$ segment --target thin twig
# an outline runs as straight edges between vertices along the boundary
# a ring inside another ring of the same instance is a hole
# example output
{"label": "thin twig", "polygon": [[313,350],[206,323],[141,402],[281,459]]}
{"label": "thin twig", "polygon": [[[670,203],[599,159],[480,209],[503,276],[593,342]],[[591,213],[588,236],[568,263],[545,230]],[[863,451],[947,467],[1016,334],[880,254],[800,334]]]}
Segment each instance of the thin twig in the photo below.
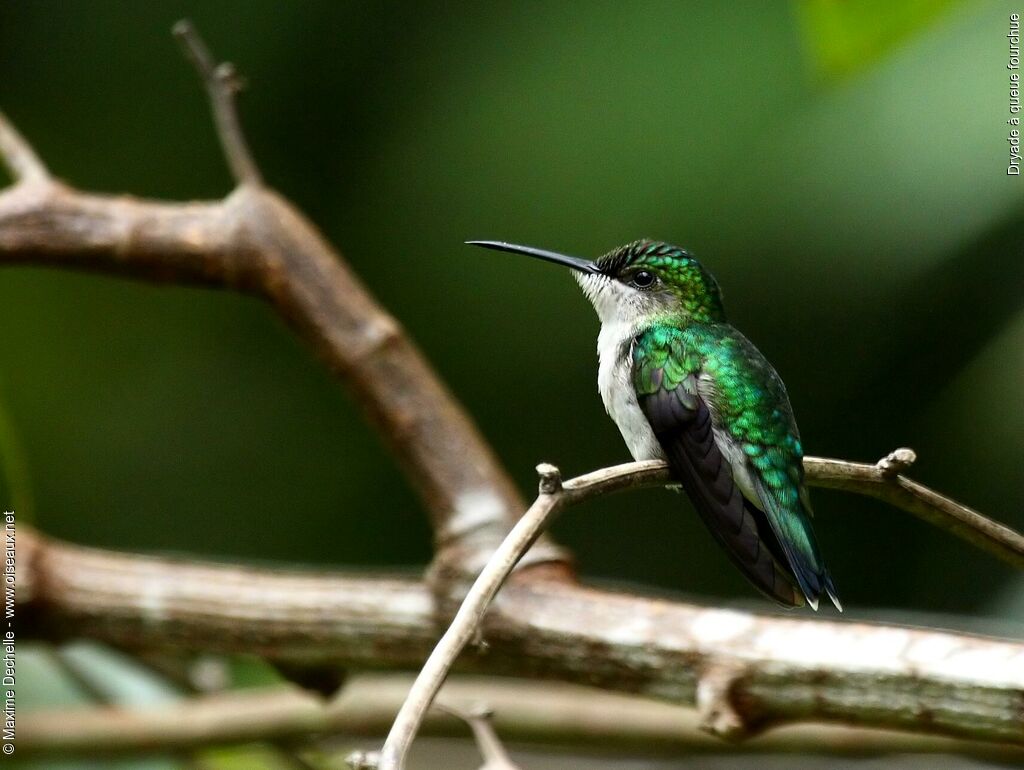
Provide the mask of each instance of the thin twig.
{"label": "thin twig", "polygon": [[383,770],[400,770],[404,765],[407,753],[423,719],[456,659],[476,633],[481,617],[514,567],[543,530],[550,517],[559,509],[565,499],[560,493],[562,487],[558,468],[543,463],[536,468],[540,477],[540,493],[533,505],[527,510],[495,552],[470,589],[451,624],[428,658],[400,710],[381,751],[378,766]]}
{"label": "thin twig", "polygon": [[209,96],[220,142],[234,179],[240,185],[261,186],[263,182],[261,174],[252,156],[239,120],[235,98],[242,85],[239,75],[231,63],[218,64],[191,20],[183,19],[175,24],[172,29],[174,36],[178,39],[187,58],[192,62],[203,81]]}
{"label": "thin twig", "polygon": [[2,112],[0,112],[0,157],[16,182],[27,182],[50,180],[50,175],[45,165],[32,148]]}
{"label": "thin twig", "polygon": [[448,703],[435,702],[434,707],[457,718],[467,724],[473,733],[474,739],[484,761],[480,770],[521,770],[510,758],[494,728],[493,721],[494,713],[492,709],[479,703],[466,710]]}
{"label": "thin twig", "polygon": [[912,514],[1019,569],[1024,569],[1024,535],[1011,528],[900,474],[914,461],[915,455],[911,449],[898,449],[874,465],[816,457],[805,458],[804,462],[808,483],[816,487],[840,490],[874,497]]}
{"label": "thin twig", "polygon": [[[898,473],[907,469],[915,458],[912,450],[900,448],[873,464],[818,457],[804,457],[804,464],[807,484],[813,487],[838,490],[873,497],[914,515],[926,522],[949,533],[1019,569],[1024,569],[1024,534]],[[662,486],[673,482],[667,466],[663,461],[653,460],[616,465],[593,472],[565,484],[568,502],[575,503],[597,496],[630,489]]]}
{"label": "thin twig", "polygon": [[[615,466],[562,483],[558,469],[548,464],[538,466],[541,493],[494,554],[472,586],[448,628],[428,658],[397,715],[379,756],[379,770],[403,770],[410,746],[427,711],[455,661],[470,640],[474,639],[491,602],[521,557],[561,507],[622,489],[666,483],[671,480],[665,463],[652,461]],[[984,525],[984,537],[972,541],[1010,560],[1024,556],[1024,539],[1017,533],[892,472],[895,464],[900,470],[909,466],[914,456],[910,450],[897,450],[875,465],[868,465],[815,459],[807,465],[808,475],[813,481],[826,481],[843,488],[887,499],[916,514],[927,511],[937,522],[962,536],[969,524]],[[729,661],[715,661],[716,665],[700,676],[697,688],[698,702],[709,728],[729,737],[737,737],[751,730],[730,702],[730,691],[739,675]]]}

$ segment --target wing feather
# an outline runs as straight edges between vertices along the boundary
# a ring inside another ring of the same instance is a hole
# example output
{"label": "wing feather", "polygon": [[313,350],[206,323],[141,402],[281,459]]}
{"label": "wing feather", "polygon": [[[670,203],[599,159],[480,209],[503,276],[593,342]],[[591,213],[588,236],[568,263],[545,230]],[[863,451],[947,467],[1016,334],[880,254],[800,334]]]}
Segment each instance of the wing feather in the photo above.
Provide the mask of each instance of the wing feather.
{"label": "wing feather", "polygon": [[[702,358],[685,349],[678,331],[661,328],[647,332],[635,341],[633,355],[633,379],[639,405],[666,456],[671,468],[711,533],[750,582],[770,598],[786,606],[799,606],[806,600],[816,607],[818,596],[826,591],[838,604],[831,578],[821,565],[809,523],[800,510],[794,514],[781,498],[790,493],[777,490],[763,480],[756,464],[750,463],[743,451],[724,451],[715,423],[715,415],[706,394],[701,393]],[[791,504],[799,506],[805,497],[800,478],[793,488]],[[753,499],[744,493],[744,486],[757,492]],[[732,466],[735,461],[743,464],[738,470]],[[736,472],[745,483],[738,483]]]}

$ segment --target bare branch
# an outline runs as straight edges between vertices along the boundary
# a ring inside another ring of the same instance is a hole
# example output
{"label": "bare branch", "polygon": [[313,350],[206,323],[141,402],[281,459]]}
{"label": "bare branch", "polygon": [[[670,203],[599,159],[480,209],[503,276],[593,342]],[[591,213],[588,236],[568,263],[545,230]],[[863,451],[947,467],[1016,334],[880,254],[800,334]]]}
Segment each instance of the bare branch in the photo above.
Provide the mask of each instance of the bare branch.
{"label": "bare branch", "polygon": [[739,739],[747,736],[750,730],[742,715],[733,702],[733,691],[747,673],[746,667],[738,661],[728,660],[724,661],[714,661],[700,675],[697,681],[695,699],[702,729],[725,739]]}
{"label": "bare branch", "polygon": [[[502,570],[485,570],[457,626],[446,634],[449,652],[478,633],[487,641],[486,649],[467,650],[456,662],[459,668],[588,684],[693,705],[702,674],[740,662],[743,673],[729,683],[729,702],[748,733],[778,723],[809,720],[889,727],[1024,745],[1024,645],[972,636],[891,626],[772,617],[598,591],[563,582],[518,581],[506,586],[476,629],[480,607],[517,551],[506,543],[499,554]],[[295,664],[406,668],[418,666],[432,649],[440,616],[432,591],[417,581],[260,570],[112,553],[49,541],[24,528],[18,533],[18,610],[39,636],[87,636],[130,649],[241,651]],[[594,495],[666,481],[665,471],[655,462],[602,470],[559,485],[553,469],[544,469],[546,491],[513,542],[526,543],[553,508]],[[420,703],[431,700],[433,682],[425,689],[419,684]],[[446,671],[451,662],[442,657],[431,664],[434,671]]]}
{"label": "bare branch", "polygon": [[[859,463],[829,458],[805,457],[804,464],[807,484],[814,487],[839,490],[872,497],[912,514],[1017,568],[1024,569],[1024,536],[1015,530],[898,473],[909,466],[914,454],[910,449],[898,449],[875,464]],[[645,461],[614,466],[593,472],[565,484],[568,502],[576,503],[593,497],[629,489],[663,486],[673,481],[666,464],[661,461]]]}
{"label": "bare branch", "polygon": [[564,505],[565,498],[558,469],[548,463],[536,467],[540,478],[540,492],[538,498],[520,519],[496,551],[473,584],[448,628],[426,661],[398,714],[380,754],[377,766],[383,770],[400,770],[404,768],[406,756],[425,715],[458,656],[476,634],[484,614],[511,571],[543,530],[550,518]]}
{"label": "bare branch", "polygon": [[[494,708],[494,726],[508,741],[626,751],[643,756],[676,754],[809,752],[866,757],[882,753],[955,754],[1011,764],[1024,762],[1024,747],[897,731],[815,724],[783,726],[740,743],[726,743],[702,730],[699,713],[691,708],[573,685],[476,677],[456,676],[447,681],[440,696],[449,703],[471,703],[483,699]],[[361,674],[352,678],[338,698],[326,701],[293,688],[250,689],[200,697],[169,705],[136,710],[80,708],[28,711],[18,717],[18,754],[26,759],[42,759],[134,756],[192,751],[210,747],[273,740],[285,742],[331,735],[371,739],[387,731],[413,680],[408,674]],[[424,722],[424,735],[463,736],[464,727],[434,709]]]}
{"label": "bare branch", "polygon": [[[543,531],[553,515],[566,506],[617,490],[671,481],[665,463],[647,462],[611,467],[562,483],[558,469],[548,464],[539,465],[540,495],[498,548],[469,591],[449,627],[428,658],[398,714],[379,756],[379,770],[401,770],[420,724],[449,671],[468,642],[475,637],[494,597],[520,558]],[[894,469],[908,467],[914,455],[910,450],[898,450],[874,466],[819,459],[808,464],[810,479],[840,479],[847,489],[869,493],[893,501],[913,512],[925,511],[938,523],[958,533],[982,528],[980,534],[970,540],[986,547],[1004,545],[1010,555],[1024,556],[1024,549],[1015,552],[1011,548],[1024,542],[1019,534],[894,473]],[[751,725],[733,704],[733,688],[748,674],[746,664],[740,665],[738,659],[716,657],[699,675],[696,686],[696,698],[707,728],[725,737],[739,737],[749,732]]]}
{"label": "bare branch", "polygon": [[879,460],[876,465],[884,479],[891,479],[908,470],[916,461],[916,454],[911,448],[899,448],[889,453],[886,457]]}
{"label": "bare branch", "polygon": [[479,703],[465,709],[453,705],[438,702],[434,704],[435,708],[449,714],[466,723],[473,732],[474,739],[485,762],[479,770],[520,770],[518,766],[511,761],[493,726],[493,710]]}
{"label": "bare branch", "polygon": [[[244,184],[222,202],[170,203],[83,193],[57,184],[29,184],[45,173],[29,147],[0,116],[1,148],[20,175],[18,183],[0,192],[0,265],[33,265],[95,271],[154,281],[219,286],[264,296],[345,382],[398,460],[431,515],[436,543],[434,578],[439,587],[474,577],[526,504],[478,430],[397,321],[381,307],[311,222],[279,195],[264,187]],[[570,574],[566,554],[551,544],[538,544],[530,558],[551,568],[542,572],[565,578]]]}
{"label": "bare branch", "polygon": [[242,86],[241,80],[233,65],[229,63],[218,64],[192,22],[186,18],[175,24],[172,31],[180,43],[187,58],[192,62],[203,81],[210,100],[219,138],[232,175],[239,185],[262,186],[262,177],[250,151],[239,121],[235,99]]}
{"label": "bare branch", "polygon": [[823,458],[805,458],[804,463],[808,481],[813,486],[840,490],[874,497],[912,514],[932,525],[942,529],[1020,569],[1024,569],[1024,535],[974,510],[897,473],[908,466],[913,457],[913,450],[899,449],[874,465]]}
{"label": "bare branch", "polygon": [[49,173],[45,166],[29,144],[9,121],[4,114],[0,111],[0,157],[16,182],[23,182],[28,183],[49,180]]}

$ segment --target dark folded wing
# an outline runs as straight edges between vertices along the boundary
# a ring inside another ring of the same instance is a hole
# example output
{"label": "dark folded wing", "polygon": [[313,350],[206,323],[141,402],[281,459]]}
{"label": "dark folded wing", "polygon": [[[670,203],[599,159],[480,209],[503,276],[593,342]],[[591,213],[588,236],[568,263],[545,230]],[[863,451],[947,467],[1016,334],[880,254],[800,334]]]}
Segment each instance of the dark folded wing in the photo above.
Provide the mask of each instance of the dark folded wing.
{"label": "dark folded wing", "polygon": [[698,392],[699,361],[686,359],[677,348],[656,338],[639,339],[634,348],[634,382],[640,407],[649,422],[674,474],[693,503],[699,515],[733,562],[754,586],[770,598],[786,606],[804,605],[804,597],[788,564],[788,559],[766,515],[746,498],[735,481],[731,465],[715,442],[710,407]]}

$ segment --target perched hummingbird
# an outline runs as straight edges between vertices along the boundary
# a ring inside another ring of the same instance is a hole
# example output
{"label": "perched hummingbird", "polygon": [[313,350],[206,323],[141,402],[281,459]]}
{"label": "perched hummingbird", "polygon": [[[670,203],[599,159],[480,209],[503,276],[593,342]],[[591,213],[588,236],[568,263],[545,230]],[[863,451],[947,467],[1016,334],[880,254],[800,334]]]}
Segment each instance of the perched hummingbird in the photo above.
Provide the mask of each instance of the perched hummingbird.
{"label": "perched hummingbird", "polygon": [[823,592],[841,610],[834,584],[821,555],[811,524],[812,512],[804,482],[803,451],[786,389],[772,366],[748,339],[727,322],[717,281],[690,253],[672,244],[640,239],[592,261],[531,247],[493,241],[468,241],[472,245],[530,256],[569,267],[600,318],[598,387],[605,406],[636,460],[665,459],[710,531],[748,580],[768,597],[788,607],[810,604],[815,610]]}

